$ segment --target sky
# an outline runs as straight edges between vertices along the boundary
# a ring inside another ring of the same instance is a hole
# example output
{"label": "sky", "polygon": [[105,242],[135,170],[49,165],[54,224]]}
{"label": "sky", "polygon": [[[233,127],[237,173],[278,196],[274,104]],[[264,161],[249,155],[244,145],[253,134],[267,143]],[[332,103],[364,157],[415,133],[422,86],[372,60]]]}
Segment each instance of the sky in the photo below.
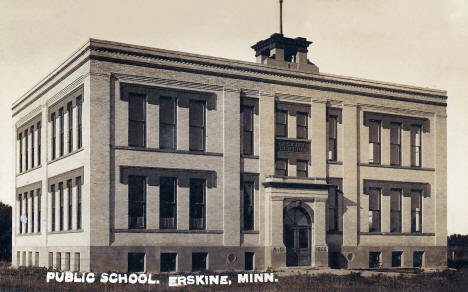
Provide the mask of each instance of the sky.
{"label": "sky", "polygon": [[[86,42],[88,37],[239,60],[255,62],[254,52],[249,46],[279,31],[278,0],[111,0],[0,0],[0,126],[0,154],[5,162],[0,171],[0,201],[12,204],[14,198],[12,162],[6,162],[15,156],[11,147],[11,103],[20,97]],[[288,37],[305,37],[313,42],[309,51],[309,59],[320,67],[320,72],[448,90],[448,233],[468,234],[468,169],[467,165],[468,133],[468,0],[284,0],[283,17],[283,32]]]}

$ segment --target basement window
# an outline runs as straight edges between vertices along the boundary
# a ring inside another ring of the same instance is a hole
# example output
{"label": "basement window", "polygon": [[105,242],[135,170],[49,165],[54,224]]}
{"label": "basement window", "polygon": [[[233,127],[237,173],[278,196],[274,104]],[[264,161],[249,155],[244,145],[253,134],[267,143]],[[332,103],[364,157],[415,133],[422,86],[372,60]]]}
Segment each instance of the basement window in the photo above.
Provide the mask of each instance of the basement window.
{"label": "basement window", "polygon": [[381,256],[381,252],[369,252],[369,268],[380,268],[382,267]]}
{"label": "basement window", "polygon": [[198,271],[206,271],[207,267],[207,253],[193,253],[192,256],[192,270],[193,272]]}
{"label": "basement window", "polygon": [[144,272],[145,266],[145,253],[128,253],[128,271],[129,273],[136,272]]}
{"label": "basement window", "polygon": [[176,253],[161,253],[160,262],[160,271],[163,272],[171,272],[176,271],[177,255]]}
{"label": "basement window", "polygon": [[424,252],[422,251],[415,251],[413,254],[413,267],[419,267],[419,268],[423,266],[423,260]]}
{"label": "basement window", "polygon": [[254,270],[254,253],[252,252],[246,252],[245,255],[245,270]]}
{"label": "basement window", "polygon": [[402,263],[402,251],[393,251],[392,254],[392,267],[401,267]]}

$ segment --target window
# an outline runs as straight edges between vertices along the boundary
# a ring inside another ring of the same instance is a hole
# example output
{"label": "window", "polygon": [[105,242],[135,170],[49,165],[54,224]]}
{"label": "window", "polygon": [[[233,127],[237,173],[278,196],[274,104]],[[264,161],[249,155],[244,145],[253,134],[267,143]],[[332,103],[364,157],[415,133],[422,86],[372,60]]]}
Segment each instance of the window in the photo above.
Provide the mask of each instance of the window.
{"label": "window", "polygon": [[34,233],[34,223],[35,225],[34,216],[35,212],[34,207],[34,190],[32,190],[31,192],[30,190],[31,206],[31,218],[29,218],[31,222],[31,232]]}
{"label": "window", "polygon": [[142,176],[137,176],[131,175],[128,176],[129,196],[128,202],[129,204],[129,228],[146,228],[146,177]]}
{"label": "window", "polygon": [[423,266],[423,262],[424,252],[422,251],[417,251],[413,252],[413,267],[421,267]]}
{"label": "window", "polygon": [[371,188],[369,191],[369,232],[380,232],[381,230],[380,218],[381,202],[381,193],[380,189],[375,188]]}
{"label": "window", "polygon": [[63,156],[64,154],[64,109],[60,107],[59,112],[59,148],[60,154],[58,155]]}
{"label": "window", "polygon": [[275,164],[275,175],[278,176],[287,176],[288,174],[288,160],[286,159],[276,159]]}
{"label": "window", "polygon": [[26,251],[23,251],[22,254],[22,265],[25,266],[26,266]]}
{"label": "window", "polygon": [[297,138],[300,139],[308,139],[308,114],[306,113],[301,112],[297,112],[296,116],[297,132],[296,130]]}
{"label": "window", "polygon": [[48,261],[48,265],[49,269],[53,268],[53,252],[49,252]]}
{"label": "window", "polygon": [[381,256],[381,252],[369,252],[369,268],[380,268],[382,267]]}
{"label": "window", "polygon": [[23,170],[23,166],[22,162],[23,156],[23,144],[22,133],[19,133],[18,137],[19,141],[19,172],[21,173]]}
{"label": "window", "polygon": [[82,218],[81,213],[82,195],[81,182],[81,177],[76,177],[77,198],[77,215],[76,213],[77,219],[77,229],[81,229],[81,221],[82,223],[81,216]]}
{"label": "window", "polygon": [[21,252],[19,251],[17,251],[17,266],[20,266],[21,264]]}
{"label": "window", "polygon": [[70,271],[70,252],[66,252],[65,255],[65,266],[64,270],[66,271]]}
{"label": "window", "polygon": [[373,120],[369,120],[369,163],[378,164],[380,164],[380,121]]}
{"label": "window", "polygon": [[254,253],[252,252],[246,252],[245,255],[245,270],[254,270]]}
{"label": "window", "polygon": [[254,183],[252,182],[244,182],[243,185],[243,230],[253,230],[254,228]]}
{"label": "window", "polygon": [[242,149],[242,153],[245,155],[253,155],[254,153],[254,108],[250,106],[242,106],[243,131],[242,141],[243,141]]}
{"label": "window", "polygon": [[275,133],[276,137],[287,137],[288,133],[288,112],[283,110],[277,110],[275,113]]}
{"label": "window", "polygon": [[72,180],[70,179],[71,180],[67,180],[68,200],[68,230],[71,230],[72,228],[72,217],[73,219],[72,212],[72,202],[73,204],[72,197]]}
{"label": "window", "polygon": [[393,251],[392,254],[392,267],[401,267],[402,263],[402,251]]}
{"label": "window", "polygon": [[34,142],[34,126],[32,126],[30,127],[31,139],[31,168],[34,168],[35,163],[35,159]]}
{"label": "window", "polygon": [[24,194],[25,206],[25,215],[26,219],[25,226],[25,233],[28,233],[29,231],[28,226],[29,222],[29,218],[30,219],[28,215],[29,215],[28,212],[28,194],[26,193]]}
{"label": "window", "polygon": [[207,253],[193,253],[192,256],[192,272],[199,271],[206,271],[207,267]]}
{"label": "window", "polygon": [[146,96],[144,95],[131,94],[129,97],[129,119],[128,136],[128,140],[129,146],[144,147],[146,146]]}
{"label": "window", "polygon": [[401,165],[401,124],[397,123],[391,123],[390,126],[390,161],[391,165]]}
{"label": "window", "polygon": [[422,195],[421,191],[412,191],[411,194],[411,232],[422,232]]}
{"label": "window", "polygon": [[60,182],[59,185],[59,207],[60,205],[59,214],[59,230],[63,230],[64,212],[64,199],[63,194],[64,196],[63,189],[63,182]]}
{"label": "window", "polygon": [[28,266],[32,266],[32,251],[29,251],[28,254]]}
{"label": "window", "polygon": [[190,229],[205,229],[205,199],[206,195],[205,193],[206,183],[204,179],[190,179],[190,208],[189,212],[190,220]]}
{"label": "window", "polygon": [[421,126],[417,125],[412,125],[411,128],[411,135],[410,139],[411,143],[411,166],[418,167],[422,166],[421,161]]}
{"label": "window", "polygon": [[159,102],[159,128],[160,126],[159,135],[159,147],[162,149],[176,149],[177,132],[176,127],[176,104],[175,100],[170,97],[160,97]]}
{"label": "window", "polygon": [[80,253],[75,253],[74,267],[74,271],[75,271],[79,272],[80,270]]}
{"label": "window", "polygon": [[28,130],[25,130],[24,134],[25,136],[25,170],[28,170],[28,166],[29,166],[28,162],[29,156],[29,141]]}
{"label": "window", "polygon": [[55,265],[57,266],[55,266],[57,270],[61,271],[62,270],[62,266],[60,265],[62,265],[61,258],[61,252],[56,252],[56,260]]}
{"label": "window", "polygon": [[56,116],[55,112],[51,114],[52,130],[52,150],[51,157],[52,155],[52,160],[56,158]]}
{"label": "window", "polygon": [[37,125],[37,165],[41,165],[41,122],[38,122]]}
{"label": "window", "polygon": [[160,271],[163,272],[173,272],[177,270],[177,254],[175,253],[161,253],[160,262]]}
{"label": "window", "polygon": [[67,105],[68,119],[68,151],[69,153],[73,151],[73,111],[72,102],[69,102]]}
{"label": "window", "polygon": [[77,114],[78,114],[77,119],[78,124],[77,131],[78,129],[77,145],[78,149],[82,147],[82,100],[81,96],[80,96],[76,98]]}
{"label": "window", "polygon": [[390,195],[390,232],[401,232],[402,230],[401,217],[401,190],[397,189],[392,189]]}
{"label": "window", "polygon": [[161,177],[160,180],[160,229],[176,229],[177,227],[177,182],[176,178],[170,177]]}
{"label": "window", "polygon": [[196,151],[205,151],[205,101],[190,100],[189,113],[189,149]]}
{"label": "window", "polygon": [[328,230],[332,232],[337,232],[338,230],[338,214],[339,216],[338,209],[338,193],[337,195],[338,190],[337,188],[333,188],[333,189],[329,191],[328,198]]}
{"label": "window", "polygon": [[297,160],[297,177],[308,177],[308,161],[306,160]]}
{"label": "window", "polygon": [[337,161],[337,116],[331,115],[329,115],[328,118],[328,160],[333,161]]}
{"label": "window", "polygon": [[137,272],[144,272],[145,270],[145,253],[128,253],[128,273]]}
{"label": "window", "polygon": [[41,232],[41,189],[37,189],[37,231],[40,232]]}
{"label": "window", "polygon": [[35,266],[38,267],[39,265],[39,252],[35,252]]}
{"label": "window", "polygon": [[23,195],[19,194],[19,219],[18,217],[19,221],[19,233],[21,234],[23,229],[22,226],[22,221],[21,219],[23,211],[22,206],[22,196]]}
{"label": "window", "polygon": [[51,202],[52,212],[51,217],[52,215],[51,222],[51,230],[54,231],[55,231],[55,215],[56,210],[55,197],[55,185],[51,185],[51,197],[52,195]]}

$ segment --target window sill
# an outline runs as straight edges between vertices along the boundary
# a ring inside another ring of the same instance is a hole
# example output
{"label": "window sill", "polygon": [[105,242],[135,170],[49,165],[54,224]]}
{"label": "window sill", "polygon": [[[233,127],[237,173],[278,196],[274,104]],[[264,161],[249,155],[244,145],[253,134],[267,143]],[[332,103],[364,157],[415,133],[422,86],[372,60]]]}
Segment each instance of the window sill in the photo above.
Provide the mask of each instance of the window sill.
{"label": "window sill", "polygon": [[241,154],[241,158],[255,159],[259,159],[259,156],[257,155],[251,155]]}
{"label": "window sill", "polygon": [[327,235],[343,235],[343,232],[341,231],[327,231]]}
{"label": "window sill", "polygon": [[382,235],[401,236],[435,236],[435,233],[431,233],[413,232],[361,232],[358,234],[363,235]]}
{"label": "window sill", "polygon": [[167,149],[153,148],[145,147],[123,146],[116,146],[110,145],[111,149],[122,150],[138,151],[149,152],[158,152],[165,153],[184,154],[200,155],[215,156],[223,156],[223,153],[208,152],[202,151],[179,150],[171,149]]}
{"label": "window sill", "polygon": [[61,234],[76,233],[80,233],[85,231],[82,229],[77,229],[75,230],[71,230],[55,231],[49,232],[46,234],[51,235]]}
{"label": "window sill", "polygon": [[241,233],[244,234],[259,234],[261,233],[257,230],[242,230]]}
{"label": "window sill", "polygon": [[411,166],[390,165],[386,165],[369,163],[368,163],[358,163],[358,166],[371,167],[379,167],[384,168],[401,169],[412,170],[431,171],[435,171],[435,168],[426,168]]}
{"label": "window sill", "polygon": [[35,233],[19,233],[15,235],[16,237],[31,236],[42,235],[42,232],[37,232]]}
{"label": "window sill", "polygon": [[213,234],[222,234],[225,232],[222,230],[189,230],[167,229],[147,229],[142,228],[138,229],[111,229],[110,231],[114,233],[181,233],[185,234],[190,233]]}
{"label": "window sill", "polygon": [[42,167],[42,165],[37,165],[39,166],[35,166],[34,168],[31,168],[20,173],[16,174],[17,177],[24,174],[31,172]]}
{"label": "window sill", "polygon": [[63,155],[54,159],[49,161],[48,164],[51,164],[55,162],[70,156],[82,151],[83,151],[84,147],[77,149],[69,153]]}
{"label": "window sill", "polygon": [[342,163],[344,162],[340,161],[327,160],[328,165],[329,164],[342,165],[344,164]]}

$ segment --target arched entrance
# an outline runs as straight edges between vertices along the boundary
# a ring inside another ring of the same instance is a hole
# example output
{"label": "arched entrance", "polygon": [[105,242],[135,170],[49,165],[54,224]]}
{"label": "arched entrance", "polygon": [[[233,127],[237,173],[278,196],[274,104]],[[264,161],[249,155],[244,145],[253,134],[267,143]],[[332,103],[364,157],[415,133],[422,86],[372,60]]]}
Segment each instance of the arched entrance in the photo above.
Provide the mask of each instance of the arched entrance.
{"label": "arched entrance", "polygon": [[311,219],[307,211],[302,207],[296,206],[285,207],[283,213],[283,222],[284,226],[283,235],[283,239],[286,249],[286,266],[309,266],[311,263]]}

